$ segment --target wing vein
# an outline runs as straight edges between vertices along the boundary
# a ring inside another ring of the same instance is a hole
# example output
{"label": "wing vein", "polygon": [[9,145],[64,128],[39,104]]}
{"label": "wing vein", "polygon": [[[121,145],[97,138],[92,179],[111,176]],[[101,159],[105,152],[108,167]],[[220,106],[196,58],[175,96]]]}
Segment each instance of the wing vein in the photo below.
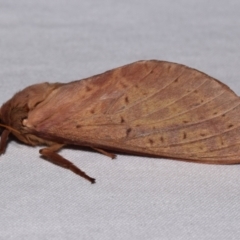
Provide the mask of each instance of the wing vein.
{"label": "wing vein", "polygon": [[128,110],[133,107],[137,105],[142,103],[142,102],[146,101],[150,98],[153,97],[158,94],[166,88],[170,86],[170,85],[174,83],[174,81],[181,77],[183,74],[185,70],[185,69],[178,75],[180,76],[175,77],[173,81],[172,81],[168,84],[166,85],[162,88],[157,90],[157,91],[146,97],[142,98],[141,99],[140,101],[136,101],[132,104],[129,104],[128,107],[127,107],[124,109],[116,112],[116,113],[120,113],[124,111]]}
{"label": "wing vein", "polygon": [[[154,123],[150,123],[147,125],[151,125],[162,122],[174,119],[175,118],[185,114],[203,106],[210,103],[211,102],[225,93],[225,90],[222,92],[218,95],[217,95],[208,101],[205,102],[200,104],[199,105],[189,109],[186,111],[179,113],[168,118],[162,119],[160,121],[152,122]],[[226,113],[228,112],[223,112],[220,114],[216,115],[216,117],[217,117],[225,113]],[[198,123],[200,123],[207,120],[203,120],[203,121],[196,122]],[[212,119],[211,117],[210,119]],[[188,125],[190,125],[189,123]],[[187,124],[186,125],[187,127]]]}
{"label": "wing vein", "polygon": [[[172,105],[185,97],[190,95],[195,91],[205,84],[208,81],[206,80],[197,87],[191,91],[186,94],[183,95],[179,98],[175,100],[167,105],[166,105],[162,108],[160,108],[156,111],[151,112],[146,115],[143,116],[143,118],[147,118],[150,115],[154,113],[158,112],[158,111],[168,107]],[[179,114],[172,116],[175,117],[181,115],[178,113]],[[203,105],[206,103],[203,103],[198,106]],[[167,120],[171,119],[172,117],[171,118],[167,118]],[[190,110],[184,112],[184,113],[189,111]]]}
{"label": "wing vein", "polygon": [[[196,142],[199,141],[204,140],[215,137],[221,134],[229,132],[236,129],[240,127],[240,124],[239,126],[231,128],[230,130],[224,131],[214,135],[199,139],[193,140],[195,141],[182,142],[174,144],[168,145],[167,147],[177,146],[179,145],[183,145]],[[179,126],[177,127],[166,129],[163,131],[162,130],[149,132],[145,134],[141,134],[140,139],[141,137],[145,137],[151,135],[151,136],[154,135],[164,132],[168,131],[177,130],[182,128],[182,126]],[[213,119],[219,117],[219,115],[216,115],[215,117],[205,120],[186,125],[185,126],[187,127],[196,125],[200,123],[208,121]],[[220,114],[225,114],[233,110],[239,106],[240,104],[240,102],[238,102],[238,104],[232,108],[227,111],[226,111]],[[131,137],[133,138],[128,138],[127,141],[130,140],[139,138],[140,137]]]}

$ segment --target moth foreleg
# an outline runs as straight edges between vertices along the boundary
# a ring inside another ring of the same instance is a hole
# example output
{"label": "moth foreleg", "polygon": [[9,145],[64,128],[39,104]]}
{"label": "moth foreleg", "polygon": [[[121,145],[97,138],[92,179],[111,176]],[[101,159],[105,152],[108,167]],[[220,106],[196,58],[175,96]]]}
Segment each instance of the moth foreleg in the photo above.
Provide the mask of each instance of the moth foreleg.
{"label": "moth foreleg", "polygon": [[39,151],[41,155],[42,155],[47,158],[50,162],[59,166],[70,170],[76,174],[86,179],[92,183],[95,183],[95,179],[90,177],[86,173],[81,170],[71,162],[63,157],[57,153],[55,152],[57,151],[65,145],[56,144],[49,147],[44,148]]}
{"label": "moth foreleg", "polygon": [[6,149],[7,143],[8,138],[10,131],[6,129],[4,129],[1,135],[0,148],[0,155],[4,153]]}
{"label": "moth foreleg", "polygon": [[100,152],[100,153],[109,157],[113,159],[117,158],[116,157],[116,154],[111,153],[101,149],[93,147],[90,147],[93,149],[98,152]]}

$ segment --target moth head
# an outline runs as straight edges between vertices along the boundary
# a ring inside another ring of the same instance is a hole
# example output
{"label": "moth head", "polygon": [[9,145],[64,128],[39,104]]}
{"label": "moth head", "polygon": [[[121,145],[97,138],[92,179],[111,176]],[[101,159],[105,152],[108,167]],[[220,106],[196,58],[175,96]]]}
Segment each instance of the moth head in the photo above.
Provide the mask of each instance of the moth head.
{"label": "moth head", "polygon": [[5,128],[6,130],[6,125],[3,123],[1,113],[1,107],[0,110],[0,136]]}
{"label": "moth head", "polygon": [[0,109],[0,127],[7,129],[11,133],[15,135],[19,140],[24,142],[27,144],[34,145],[33,141],[29,137],[29,132],[23,124],[23,121],[28,118],[29,112],[33,110],[53,92],[60,84],[56,83],[51,84],[49,83],[41,83],[39,84],[32,85],[15,94],[12,98],[2,105]]}
{"label": "moth head", "polygon": [[[3,124],[1,114],[1,107],[0,109],[0,124],[2,124]],[[0,125],[0,132],[2,132],[2,128],[4,128]]]}
{"label": "moth head", "polygon": [[15,129],[9,125],[8,126],[7,122],[4,121],[2,115],[2,108],[0,108],[0,133],[2,133],[4,129],[6,129],[10,132],[14,132],[18,134],[20,134],[20,132],[16,129]]}

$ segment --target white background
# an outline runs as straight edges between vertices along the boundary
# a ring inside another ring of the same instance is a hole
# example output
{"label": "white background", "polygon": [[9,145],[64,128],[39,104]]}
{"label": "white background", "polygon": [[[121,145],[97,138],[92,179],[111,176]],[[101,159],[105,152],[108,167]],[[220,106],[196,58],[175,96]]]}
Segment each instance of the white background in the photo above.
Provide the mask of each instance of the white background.
{"label": "white background", "polygon": [[[171,160],[121,155],[113,161],[102,155],[94,152],[69,149],[62,150],[61,154],[72,161],[91,176],[98,180],[94,186],[70,172],[53,165],[39,158],[38,148],[32,148],[11,140],[8,146],[6,154],[1,156],[0,167],[0,239],[29,239],[33,240],[56,239],[60,240],[91,239],[139,240],[144,239],[239,239],[240,233],[240,166],[219,166],[188,163]],[[16,92],[29,85],[43,81],[58,82],[66,82],[83,78],[141,59],[158,59],[182,63],[200,70],[224,82],[240,95],[240,84],[239,80],[240,70],[240,1],[209,0],[195,1],[190,0],[164,1],[123,0],[119,1],[107,0],[98,1],[60,0],[46,0],[36,1],[30,0],[8,1],[0,0],[0,103],[5,102]]]}

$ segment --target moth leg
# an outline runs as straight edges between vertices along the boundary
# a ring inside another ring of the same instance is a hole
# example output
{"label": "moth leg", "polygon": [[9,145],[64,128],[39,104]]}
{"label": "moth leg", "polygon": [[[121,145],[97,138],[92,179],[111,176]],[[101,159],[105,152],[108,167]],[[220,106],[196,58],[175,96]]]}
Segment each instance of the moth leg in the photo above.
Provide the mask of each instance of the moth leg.
{"label": "moth leg", "polygon": [[107,156],[113,159],[117,158],[116,157],[116,154],[110,153],[104,150],[98,148],[92,147],[91,148],[98,152],[102,153],[102,154]]}
{"label": "moth leg", "polygon": [[6,149],[7,144],[7,140],[10,133],[10,131],[6,129],[4,129],[1,136],[0,147],[0,155],[4,153]]}
{"label": "moth leg", "polygon": [[57,151],[65,145],[62,144],[55,144],[51,146],[39,150],[40,154],[47,158],[50,162],[57,165],[70,170],[76,174],[86,179],[92,183],[95,183],[95,179],[90,177],[71,162],[63,157],[57,153],[55,152]]}

